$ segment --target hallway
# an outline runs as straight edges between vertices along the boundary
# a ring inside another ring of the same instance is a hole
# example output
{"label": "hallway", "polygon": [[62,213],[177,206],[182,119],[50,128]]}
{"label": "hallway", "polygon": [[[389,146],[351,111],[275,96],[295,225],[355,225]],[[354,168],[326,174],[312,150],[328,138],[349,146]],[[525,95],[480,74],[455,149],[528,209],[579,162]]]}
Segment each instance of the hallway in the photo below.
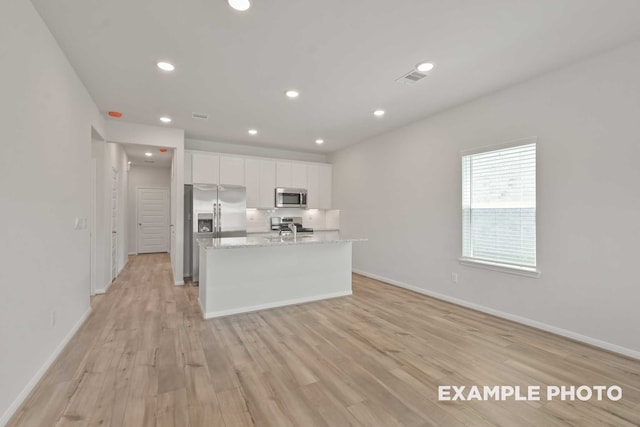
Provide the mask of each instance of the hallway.
{"label": "hallway", "polygon": [[[354,296],[206,321],[202,321],[197,303],[197,287],[174,287],[168,254],[131,256],[128,266],[106,294],[93,299],[93,313],[9,424],[13,426],[216,426],[354,426],[498,425],[640,425],[640,362],[626,358],[530,328],[459,307],[354,275]],[[624,399],[618,402],[437,402],[437,386],[443,384],[617,384],[624,388]]]}

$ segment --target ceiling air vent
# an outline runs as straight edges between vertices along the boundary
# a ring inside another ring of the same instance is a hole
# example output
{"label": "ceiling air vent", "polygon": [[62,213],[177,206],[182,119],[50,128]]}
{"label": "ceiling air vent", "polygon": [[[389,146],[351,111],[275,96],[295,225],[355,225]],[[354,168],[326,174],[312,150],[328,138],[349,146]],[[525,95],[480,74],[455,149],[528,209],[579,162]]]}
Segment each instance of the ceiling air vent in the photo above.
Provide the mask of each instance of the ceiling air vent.
{"label": "ceiling air vent", "polygon": [[197,113],[195,112],[193,113],[192,114],[192,118],[202,120],[208,120],[209,116],[208,114],[201,113]]}
{"label": "ceiling air vent", "polygon": [[153,160],[144,160],[144,163],[155,163],[155,161]]}
{"label": "ceiling air vent", "polygon": [[396,79],[396,82],[407,84],[414,84],[422,79],[428,75],[425,74],[414,70]]}

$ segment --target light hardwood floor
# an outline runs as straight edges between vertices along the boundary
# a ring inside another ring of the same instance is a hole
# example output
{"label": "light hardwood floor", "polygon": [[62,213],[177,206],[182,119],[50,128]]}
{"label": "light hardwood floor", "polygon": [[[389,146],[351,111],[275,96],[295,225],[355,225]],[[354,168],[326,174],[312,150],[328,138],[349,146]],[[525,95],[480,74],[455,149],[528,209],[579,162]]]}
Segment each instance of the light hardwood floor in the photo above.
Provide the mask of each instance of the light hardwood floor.
{"label": "light hardwood floor", "polygon": [[[593,348],[573,341],[354,275],[354,296],[204,321],[200,318],[196,287],[173,287],[167,254],[134,256],[107,294],[93,299],[93,313],[12,420],[11,426],[262,426],[526,426],[625,426],[640,425],[640,362]],[[583,385],[621,385],[624,393],[621,401],[564,402],[560,401],[437,402],[437,385]]]}

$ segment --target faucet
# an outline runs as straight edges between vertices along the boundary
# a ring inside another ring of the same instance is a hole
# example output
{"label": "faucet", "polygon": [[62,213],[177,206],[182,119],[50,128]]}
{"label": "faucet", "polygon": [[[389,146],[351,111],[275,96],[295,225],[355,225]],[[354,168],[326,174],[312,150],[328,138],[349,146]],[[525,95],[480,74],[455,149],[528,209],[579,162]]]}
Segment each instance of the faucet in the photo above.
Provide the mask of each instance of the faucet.
{"label": "faucet", "polygon": [[285,236],[291,235],[295,238],[296,238],[297,232],[297,227],[295,224],[291,223],[286,223],[288,224],[282,224],[279,233],[280,237]]}
{"label": "faucet", "polygon": [[289,223],[288,226],[291,231],[292,231],[293,237],[295,239],[297,235],[297,226],[293,223]]}

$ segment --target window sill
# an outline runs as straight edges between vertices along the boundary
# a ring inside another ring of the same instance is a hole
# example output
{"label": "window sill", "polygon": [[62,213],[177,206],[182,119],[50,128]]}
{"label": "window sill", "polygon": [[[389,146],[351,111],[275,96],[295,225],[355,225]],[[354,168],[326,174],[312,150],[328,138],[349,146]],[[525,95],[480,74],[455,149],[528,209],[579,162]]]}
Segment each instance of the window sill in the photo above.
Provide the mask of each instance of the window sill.
{"label": "window sill", "polygon": [[541,273],[536,267],[528,267],[518,266],[496,262],[482,260],[464,257],[460,257],[459,261],[462,265],[502,272],[512,274],[535,278],[539,278]]}

